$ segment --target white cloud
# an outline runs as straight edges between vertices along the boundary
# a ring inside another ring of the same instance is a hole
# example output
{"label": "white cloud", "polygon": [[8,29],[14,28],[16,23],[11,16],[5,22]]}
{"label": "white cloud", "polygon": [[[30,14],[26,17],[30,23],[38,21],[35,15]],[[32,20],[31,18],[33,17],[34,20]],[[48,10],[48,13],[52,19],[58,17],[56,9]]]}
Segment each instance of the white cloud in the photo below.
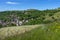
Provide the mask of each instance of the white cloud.
{"label": "white cloud", "polygon": [[19,4],[16,2],[12,2],[8,1],[8,2],[5,3],[7,4]]}

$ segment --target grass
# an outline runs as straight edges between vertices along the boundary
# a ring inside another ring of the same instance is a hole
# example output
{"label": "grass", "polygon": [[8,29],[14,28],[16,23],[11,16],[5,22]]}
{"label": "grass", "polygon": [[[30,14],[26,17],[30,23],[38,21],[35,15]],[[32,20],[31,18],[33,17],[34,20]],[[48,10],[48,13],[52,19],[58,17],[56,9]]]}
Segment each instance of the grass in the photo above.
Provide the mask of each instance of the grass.
{"label": "grass", "polygon": [[[51,25],[49,25],[51,24],[42,26],[38,25],[40,26],[29,31],[27,31],[24,33],[22,33],[18,35],[7,37],[3,40],[60,40],[60,25],[55,25],[57,24],[53,25],[55,24]],[[33,26],[29,26],[31,27],[35,27],[37,25],[31,25]]]}
{"label": "grass", "polygon": [[60,28],[57,28],[60,26],[56,25],[54,26],[52,25],[47,27],[46,25],[46,27],[44,26],[39,27],[32,30],[24,33],[20,35],[13,36],[11,37],[5,38],[5,40],[60,40]]}
{"label": "grass", "polygon": [[28,26],[24,25],[26,26],[21,26],[9,27],[1,28],[0,31],[0,38],[4,38],[3,39],[6,37],[9,37],[21,34],[31,30],[41,25],[26,25]]}

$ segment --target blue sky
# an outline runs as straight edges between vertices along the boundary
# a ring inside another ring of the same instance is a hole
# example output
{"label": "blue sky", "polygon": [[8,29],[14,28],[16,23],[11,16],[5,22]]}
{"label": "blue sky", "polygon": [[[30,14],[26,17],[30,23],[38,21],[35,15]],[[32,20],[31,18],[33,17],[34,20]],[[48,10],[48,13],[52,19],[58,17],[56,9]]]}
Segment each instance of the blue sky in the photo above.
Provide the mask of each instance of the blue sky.
{"label": "blue sky", "polygon": [[39,9],[40,10],[51,9],[55,8],[60,7],[60,0],[0,0],[0,11],[13,10],[19,10],[32,9]]}

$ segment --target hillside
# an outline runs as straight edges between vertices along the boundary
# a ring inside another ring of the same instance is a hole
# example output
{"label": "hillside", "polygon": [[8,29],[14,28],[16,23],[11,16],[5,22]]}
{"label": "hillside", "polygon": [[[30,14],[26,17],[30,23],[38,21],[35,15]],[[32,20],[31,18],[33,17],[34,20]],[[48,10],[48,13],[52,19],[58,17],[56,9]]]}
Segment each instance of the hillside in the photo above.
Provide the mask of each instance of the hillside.
{"label": "hillside", "polygon": [[0,12],[0,40],[60,40],[60,9],[55,9],[47,10],[49,9],[45,10],[41,10],[33,9],[28,9],[28,10],[14,11],[6,11]]}
{"label": "hillside", "polygon": [[19,35],[32,30],[33,29],[37,28],[44,25],[41,25],[43,24],[39,25],[29,25],[21,26],[17,26],[13,27],[15,26],[9,27],[5,27],[0,29],[0,39],[4,39],[5,37],[9,37]]}
{"label": "hillside", "polygon": [[60,20],[60,15],[59,17],[60,13],[60,10],[58,9],[45,10],[41,11],[41,10],[32,9],[28,9],[28,10],[15,11],[8,11],[0,12],[0,27],[11,26],[16,26],[25,25],[29,25],[42,24],[46,24],[56,22],[59,20]]}
{"label": "hillside", "polygon": [[8,37],[3,40],[60,40],[60,25],[56,24],[53,24],[49,25],[41,26],[30,31],[20,35],[9,37]]}

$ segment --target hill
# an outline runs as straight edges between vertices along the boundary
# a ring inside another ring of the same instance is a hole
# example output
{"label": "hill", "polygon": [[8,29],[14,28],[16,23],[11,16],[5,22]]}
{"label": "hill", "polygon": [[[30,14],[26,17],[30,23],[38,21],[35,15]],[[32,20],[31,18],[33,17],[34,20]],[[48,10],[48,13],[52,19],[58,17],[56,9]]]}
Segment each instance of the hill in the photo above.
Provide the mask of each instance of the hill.
{"label": "hill", "polygon": [[3,40],[60,40],[60,25],[56,24],[50,24],[52,25],[48,24],[50,25],[41,26],[30,31],[20,35],[9,37],[8,37],[5,39]]}
{"label": "hill", "polygon": [[0,27],[4,27],[7,26],[5,27],[12,26],[16,26],[25,25],[29,25],[42,24],[46,24],[56,22],[59,20],[60,20],[60,15],[59,17],[60,13],[60,10],[59,9],[55,9],[47,10],[49,9],[45,10],[39,10],[33,9],[29,9],[27,10],[15,11],[8,11],[0,12]]}
{"label": "hill", "polygon": [[[2,39],[3,40],[60,40],[59,36],[60,38],[60,8],[56,9],[47,10],[49,9],[45,10],[40,10],[32,9],[17,11],[8,11],[0,12],[0,40]],[[26,26],[25,27],[25,25],[26,25]]]}

